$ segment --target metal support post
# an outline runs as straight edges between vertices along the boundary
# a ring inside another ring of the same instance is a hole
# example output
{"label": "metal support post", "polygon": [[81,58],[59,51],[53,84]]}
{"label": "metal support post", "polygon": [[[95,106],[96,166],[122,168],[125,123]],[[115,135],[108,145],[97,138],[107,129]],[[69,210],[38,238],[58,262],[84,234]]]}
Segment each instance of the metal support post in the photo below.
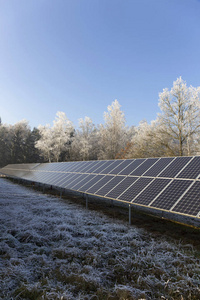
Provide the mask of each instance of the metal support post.
{"label": "metal support post", "polygon": [[129,203],[129,225],[131,225],[131,205]]}
{"label": "metal support post", "polygon": [[60,192],[60,198],[62,198],[62,189]]}

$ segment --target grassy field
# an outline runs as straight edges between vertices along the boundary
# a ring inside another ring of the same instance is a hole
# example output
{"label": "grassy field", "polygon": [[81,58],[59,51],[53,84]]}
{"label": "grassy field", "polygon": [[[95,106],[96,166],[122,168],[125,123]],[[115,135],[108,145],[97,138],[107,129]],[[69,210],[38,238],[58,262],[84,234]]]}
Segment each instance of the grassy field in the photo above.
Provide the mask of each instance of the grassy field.
{"label": "grassy field", "polygon": [[140,215],[134,216],[134,224],[130,227],[127,222],[128,214],[124,209],[114,209],[100,205],[98,211],[95,202],[89,204],[90,210],[86,210],[80,203],[78,199],[61,199],[52,195],[44,195],[39,192],[13,183],[0,177],[0,299],[93,299],[114,299],[160,299],[164,300],[177,299],[200,299],[200,236],[198,231]]}

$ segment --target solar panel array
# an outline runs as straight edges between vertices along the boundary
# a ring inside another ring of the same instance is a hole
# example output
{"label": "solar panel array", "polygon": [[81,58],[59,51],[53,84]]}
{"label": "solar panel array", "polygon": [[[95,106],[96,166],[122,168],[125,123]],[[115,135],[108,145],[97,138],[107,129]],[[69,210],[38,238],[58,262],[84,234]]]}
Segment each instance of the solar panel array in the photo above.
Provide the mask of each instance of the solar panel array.
{"label": "solar panel array", "polygon": [[65,189],[102,197],[139,206],[151,208],[163,211],[167,211],[179,214],[200,218],[200,155],[193,157],[175,157],[119,160],[91,161],[69,162],[53,163],[8,165],[0,170],[5,175],[12,176],[39,183],[51,185]]}

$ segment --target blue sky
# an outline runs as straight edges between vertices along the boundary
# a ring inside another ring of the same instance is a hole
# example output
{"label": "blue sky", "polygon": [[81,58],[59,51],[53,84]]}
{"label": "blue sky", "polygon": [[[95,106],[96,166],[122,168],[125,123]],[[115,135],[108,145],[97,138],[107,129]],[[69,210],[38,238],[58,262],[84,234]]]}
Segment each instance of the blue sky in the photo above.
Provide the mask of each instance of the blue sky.
{"label": "blue sky", "polygon": [[126,117],[127,125],[137,125],[141,120],[145,119],[149,122],[154,119],[159,111],[158,104],[158,94],[166,87],[171,88],[175,80],[180,76],[190,85],[196,87],[200,85],[200,1],[195,0],[29,0],[0,0],[0,115],[3,123],[13,124],[23,119],[27,119],[31,127],[52,123],[57,111],[64,111],[77,128],[79,118],[90,116],[95,124],[103,123],[103,113],[116,98],[121,105]]}

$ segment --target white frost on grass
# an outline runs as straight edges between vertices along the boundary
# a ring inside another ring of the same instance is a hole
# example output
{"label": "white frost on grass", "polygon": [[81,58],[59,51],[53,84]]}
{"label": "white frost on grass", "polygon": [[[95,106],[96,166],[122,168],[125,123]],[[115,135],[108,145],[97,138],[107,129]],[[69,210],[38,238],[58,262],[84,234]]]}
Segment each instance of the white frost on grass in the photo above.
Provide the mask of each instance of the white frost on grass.
{"label": "white frost on grass", "polygon": [[155,237],[144,230],[131,227],[122,221],[114,220],[98,212],[87,210],[69,201],[63,200],[53,196],[44,195],[13,183],[4,179],[0,179],[0,298],[7,299],[117,299],[200,299],[200,270],[199,261],[194,254],[194,250],[191,245],[184,245],[180,242],[166,241],[165,237]]}

